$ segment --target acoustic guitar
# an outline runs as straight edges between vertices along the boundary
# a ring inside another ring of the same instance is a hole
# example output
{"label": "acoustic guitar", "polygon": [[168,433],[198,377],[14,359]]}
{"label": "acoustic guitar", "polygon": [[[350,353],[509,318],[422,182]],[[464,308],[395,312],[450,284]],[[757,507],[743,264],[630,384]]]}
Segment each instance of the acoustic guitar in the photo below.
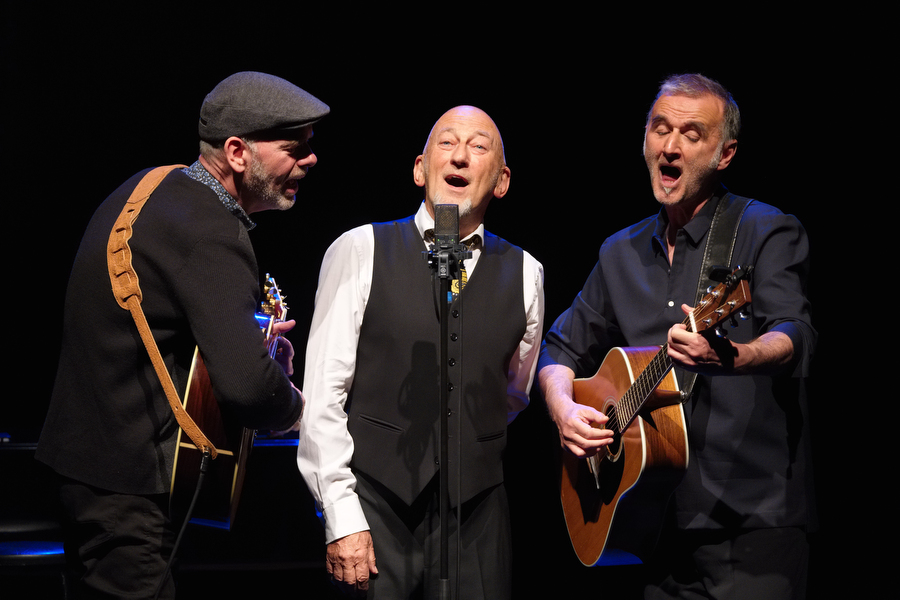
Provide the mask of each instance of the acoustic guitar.
{"label": "acoustic guitar", "polygon": [[[587,566],[638,563],[647,560],[656,543],[668,500],[686,470],[688,463],[688,442],[682,400],[672,369],[673,365],[665,346],[615,348],[610,350],[594,377],[574,380],[574,401],[594,408],[610,417],[605,427],[614,432],[614,442],[596,455],[580,459],[563,450],[561,482],[561,501],[570,539],[580,561]],[[689,331],[702,332],[717,326],[750,302],[750,290],[746,278],[752,268],[745,271],[739,267],[720,284],[706,294],[683,322]]]}
{"label": "acoustic guitar", "polygon": [[[232,528],[238,506],[246,472],[247,461],[257,432],[233,423],[223,416],[213,392],[209,377],[198,348],[196,347],[185,394],[184,408],[218,451],[217,459],[211,461],[199,496],[191,514],[191,523],[226,529]],[[170,500],[170,512],[173,518],[184,518],[188,512],[199,479],[202,453],[183,432],[179,430],[173,471]],[[278,335],[273,330],[274,324],[286,318],[287,308],[280,291],[273,278],[267,273],[260,310],[255,316],[264,334],[270,356],[274,358],[278,345]]]}

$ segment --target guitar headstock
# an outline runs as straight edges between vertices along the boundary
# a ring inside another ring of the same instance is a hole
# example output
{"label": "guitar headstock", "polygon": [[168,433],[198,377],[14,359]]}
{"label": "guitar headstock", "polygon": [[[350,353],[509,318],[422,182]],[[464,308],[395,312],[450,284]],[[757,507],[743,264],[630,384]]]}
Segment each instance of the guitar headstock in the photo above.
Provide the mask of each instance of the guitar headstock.
{"label": "guitar headstock", "polygon": [[698,333],[715,327],[728,317],[732,316],[751,301],[748,279],[753,267],[746,269],[738,267],[721,283],[703,297],[688,317],[685,324],[693,331]]}
{"label": "guitar headstock", "polygon": [[265,281],[263,285],[263,297],[260,308],[261,313],[269,316],[273,316],[277,319],[282,321],[286,319],[287,310],[288,308],[285,302],[285,298],[282,294],[274,279],[267,272]]}

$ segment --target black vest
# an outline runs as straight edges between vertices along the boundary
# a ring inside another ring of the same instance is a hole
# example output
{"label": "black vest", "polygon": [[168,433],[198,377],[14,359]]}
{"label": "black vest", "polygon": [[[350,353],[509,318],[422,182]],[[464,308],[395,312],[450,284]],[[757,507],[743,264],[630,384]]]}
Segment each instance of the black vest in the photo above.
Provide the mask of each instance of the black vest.
{"label": "black vest", "polygon": [[[410,505],[438,471],[439,440],[440,324],[435,299],[436,282],[423,256],[424,245],[413,218],[400,221],[373,225],[375,241],[373,281],[360,332],[355,376],[348,400],[348,428],[355,442],[351,466],[381,483]],[[523,250],[487,232],[476,269],[450,308],[450,346],[449,451],[451,498],[457,475],[461,476],[461,502],[503,481],[502,456],[506,443],[508,365],[527,329],[523,297]]]}

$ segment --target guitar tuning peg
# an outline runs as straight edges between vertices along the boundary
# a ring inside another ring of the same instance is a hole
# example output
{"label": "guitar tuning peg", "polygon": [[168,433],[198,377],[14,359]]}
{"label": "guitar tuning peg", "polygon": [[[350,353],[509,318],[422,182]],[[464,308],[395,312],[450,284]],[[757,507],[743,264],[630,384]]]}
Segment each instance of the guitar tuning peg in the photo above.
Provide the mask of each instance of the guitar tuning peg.
{"label": "guitar tuning peg", "polygon": [[740,319],[743,320],[749,320],[750,318],[749,314],[743,311],[740,311],[739,314]]}
{"label": "guitar tuning peg", "polygon": [[736,328],[738,325],[737,321],[734,315],[731,315],[730,320],[730,325],[732,328]]}
{"label": "guitar tuning peg", "polygon": [[714,331],[715,331],[716,336],[720,338],[726,338],[727,336],[727,332],[723,329],[720,327],[716,327]]}

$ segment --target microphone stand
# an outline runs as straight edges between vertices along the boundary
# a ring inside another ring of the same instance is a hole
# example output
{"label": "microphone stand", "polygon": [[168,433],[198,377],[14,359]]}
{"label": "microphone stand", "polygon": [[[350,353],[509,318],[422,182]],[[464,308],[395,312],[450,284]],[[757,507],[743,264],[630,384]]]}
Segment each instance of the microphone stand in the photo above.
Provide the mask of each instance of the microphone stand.
{"label": "microphone stand", "polygon": [[[449,309],[452,302],[451,283],[453,279],[459,279],[460,273],[459,265],[461,261],[472,256],[471,251],[458,241],[458,207],[454,205],[435,205],[435,242],[426,254],[426,259],[440,283],[438,304],[441,334],[440,365],[440,409],[439,477],[440,545],[440,566],[439,597],[443,600],[450,600],[449,561],[449,444],[448,437],[449,389],[450,384],[448,368],[449,358]],[[452,225],[448,228],[452,231],[440,231],[447,228],[438,223],[446,223],[446,219],[439,216],[438,210],[441,210],[441,216],[447,215],[449,210],[453,212],[449,217],[455,225],[455,232]]]}

